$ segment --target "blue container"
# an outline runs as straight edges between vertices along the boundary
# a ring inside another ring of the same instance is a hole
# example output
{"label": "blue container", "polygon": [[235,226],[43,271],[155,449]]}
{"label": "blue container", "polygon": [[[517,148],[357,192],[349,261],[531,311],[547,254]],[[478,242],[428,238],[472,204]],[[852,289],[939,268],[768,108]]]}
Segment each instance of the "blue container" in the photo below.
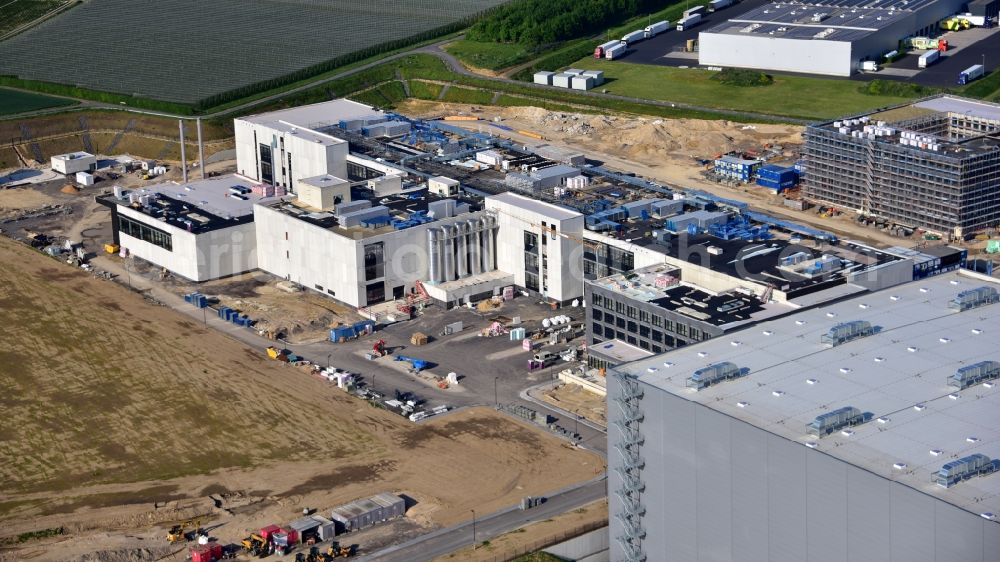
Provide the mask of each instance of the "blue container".
{"label": "blue container", "polygon": [[218,310],[218,316],[223,319],[227,319],[227,314],[230,309],[227,307],[222,306]]}
{"label": "blue container", "polygon": [[192,303],[192,299],[194,295],[195,294],[185,294],[184,297],[185,302],[190,303]]}

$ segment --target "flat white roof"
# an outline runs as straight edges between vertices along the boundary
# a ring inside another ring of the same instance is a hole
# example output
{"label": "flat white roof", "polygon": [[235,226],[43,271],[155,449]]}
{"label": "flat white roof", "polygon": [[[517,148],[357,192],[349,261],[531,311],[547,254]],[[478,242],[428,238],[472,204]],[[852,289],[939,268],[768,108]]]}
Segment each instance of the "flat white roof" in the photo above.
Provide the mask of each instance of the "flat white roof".
{"label": "flat white roof", "polygon": [[486,198],[487,208],[489,208],[489,201],[495,201],[542,215],[555,220],[568,220],[584,216],[582,214],[573,210],[552,204],[536,200],[523,196],[508,192],[491,196]]}
{"label": "flat white roof", "polygon": [[83,151],[74,152],[52,156],[52,159],[65,160],[75,160],[83,158],[96,158],[94,155]]}
{"label": "flat white roof", "polygon": [[985,101],[946,95],[915,103],[912,107],[919,107],[936,111],[941,111],[947,113],[957,113],[962,114],[966,113],[973,117],[1000,121],[1000,104],[992,103]]}
{"label": "flat white roof", "polygon": [[383,113],[370,106],[345,99],[335,100],[264,113],[244,117],[239,119],[247,122],[271,125],[280,122],[296,127],[310,129],[319,129],[338,125],[341,120],[349,120]]}
{"label": "flat white roof", "polygon": [[298,180],[299,182],[316,187],[323,187],[350,183],[346,180],[329,174],[323,174],[325,175],[314,176]]}
{"label": "flat white roof", "polygon": [[235,174],[230,174],[191,182],[184,184],[176,182],[168,182],[156,184],[133,190],[125,189],[125,197],[119,201],[121,205],[128,206],[128,192],[143,194],[158,193],[189,205],[193,209],[200,209],[222,218],[252,216],[254,204],[267,199],[252,193],[247,193],[244,200],[233,196],[230,187],[236,186],[250,188],[257,183]]}
{"label": "flat white roof", "polygon": [[[946,489],[932,482],[931,475],[948,462],[975,453],[1000,458],[1000,380],[990,388],[981,384],[960,391],[945,382],[958,368],[987,360],[1000,360],[1000,303],[958,312],[947,305],[959,292],[984,286],[1000,287],[996,280],[966,271],[956,271],[772,320],[701,343],[614,368],[638,376],[643,383],[697,403],[911,487],[976,514],[1000,512],[1000,473],[971,479]],[[807,433],[807,425],[819,415],[848,405],[872,414],[872,421],[853,427],[851,436],[836,432],[820,439]],[[746,376],[697,391],[686,387],[686,380],[699,368],[725,361],[750,370]],[[820,336],[837,323],[867,319],[879,332],[832,348],[820,343]]]}
{"label": "flat white roof", "polygon": [[636,361],[650,357],[652,353],[620,340],[614,339],[589,346],[591,351],[595,351],[604,356],[623,362]]}

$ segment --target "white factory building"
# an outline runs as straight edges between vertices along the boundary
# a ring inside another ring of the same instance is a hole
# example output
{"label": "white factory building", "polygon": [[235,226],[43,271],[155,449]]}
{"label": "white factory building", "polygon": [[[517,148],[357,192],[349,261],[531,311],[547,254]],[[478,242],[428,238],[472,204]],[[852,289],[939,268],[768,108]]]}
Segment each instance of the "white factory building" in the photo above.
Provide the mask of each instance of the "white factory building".
{"label": "white factory building", "polygon": [[300,179],[328,175],[347,180],[348,143],[334,135],[342,122],[384,119],[384,114],[368,106],[348,100],[336,100],[234,119],[237,162],[237,172],[246,178],[295,193]]}
{"label": "white factory building", "polygon": [[584,216],[579,212],[512,193],[504,193],[486,198],[485,207],[495,215],[499,230],[497,249],[497,267],[501,270],[513,273],[516,285],[541,295],[548,300],[565,303],[583,296],[583,280],[582,265]]}
{"label": "white factory building", "polygon": [[52,156],[50,162],[52,170],[67,175],[75,174],[81,172],[92,172],[96,169],[97,163],[97,157],[86,152],[79,151],[76,152]]}
{"label": "white factory building", "polygon": [[138,257],[185,279],[198,282],[227,277],[257,269],[256,234],[253,218],[253,206],[265,198],[260,194],[260,186],[235,176],[224,176],[187,183],[168,182],[136,190],[126,190],[116,187],[112,193],[97,200],[111,209],[114,242],[120,245],[122,255]]}
{"label": "white factory building", "polygon": [[857,560],[895,562],[995,562],[1000,550],[1000,354],[989,338],[1000,326],[1000,286],[994,278],[961,270],[826,304],[613,368],[608,374],[608,486],[611,560],[627,562],[714,560],[848,562]]}
{"label": "white factory building", "polygon": [[838,76],[849,76],[858,71],[862,61],[884,62],[884,55],[897,49],[900,40],[908,36],[934,33],[939,21],[962,10],[965,0],[807,0],[803,2],[776,2],[755,8],[699,33],[699,64],[703,66],[735,67]]}

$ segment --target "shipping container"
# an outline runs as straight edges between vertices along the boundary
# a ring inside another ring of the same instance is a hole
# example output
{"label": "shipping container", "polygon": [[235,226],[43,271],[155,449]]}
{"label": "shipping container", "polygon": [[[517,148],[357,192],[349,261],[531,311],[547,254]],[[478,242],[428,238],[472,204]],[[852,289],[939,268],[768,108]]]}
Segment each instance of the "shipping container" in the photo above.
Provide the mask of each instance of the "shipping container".
{"label": "shipping container", "polygon": [[534,83],[538,84],[547,85],[552,85],[552,80],[555,73],[548,71],[539,71],[534,74]]}
{"label": "shipping container", "polygon": [[622,37],[622,42],[628,46],[645,39],[645,30],[638,30],[629,33]]}
{"label": "shipping container", "polygon": [[571,84],[572,75],[564,73],[560,73],[553,76],[553,86],[564,88],[569,88]]}
{"label": "shipping container", "polygon": [[926,68],[935,62],[940,58],[940,51],[936,50],[932,50],[924,53],[918,59],[918,68]]}
{"label": "shipping container", "polygon": [[[593,86],[598,86],[604,83],[604,75],[603,71],[597,70],[589,70],[584,72],[581,76],[593,78],[594,82]],[[577,162],[566,162],[572,164],[577,164]]]}
{"label": "shipping container", "polygon": [[589,76],[573,76],[571,79],[571,88],[575,90],[579,90],[586,91],[594,87],[594,78]]}
{"label": "shipping container", "polygon": [[733,0],[711,0],[708,6],[708,12],[714,12],[728,7],[733,4]]}
{"label": "shipping container", "polygon": [[654,23],[644,29],[645,38],[651,38],[661,33],[669,30],[670,24],[671,23],[667,20]]}
{"label": "shipping container", "polygon": [[678,21],[677,26],[677,31],[683,31],[686,29],[690,29],[699,24],[702,19],[702,15],[698,13],[694,13],[696,14],[689,15]]}
{"label": "shipping container", "polygon": [[606,50],[605,54],[605,58],[609,60],[613,60],[622,57],[626,53],[627,47],[625,43],[619,43],[619,45],[610,48]]}
{"label": "shipping container", "polygon": [[973,65],[960,73],[958,80],[958,85],[964,85],[977,79],[983,76],[984,72],[984,68],[983,65]]}

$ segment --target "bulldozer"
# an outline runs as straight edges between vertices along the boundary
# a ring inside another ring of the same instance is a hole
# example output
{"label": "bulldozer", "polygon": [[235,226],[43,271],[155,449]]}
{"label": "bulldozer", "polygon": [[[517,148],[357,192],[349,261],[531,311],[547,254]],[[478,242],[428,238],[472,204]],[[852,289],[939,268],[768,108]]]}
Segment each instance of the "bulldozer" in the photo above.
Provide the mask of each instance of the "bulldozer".
{"label": "bulldozer", "polygon": [[331,557],[341,557],[346,558],[351,556],[354,554],[354,550],[352,546],[342,546],[337,542],[333,542],[333,544],[329,547],[327,551],[327,555]]}
{"label": "bulldozer", "polygon": [[251,534],[250,536],[242,540],[243,549],[252,556],[260,556],[267,553],[268,547],[267,541],[259,535],[255,534]]}

